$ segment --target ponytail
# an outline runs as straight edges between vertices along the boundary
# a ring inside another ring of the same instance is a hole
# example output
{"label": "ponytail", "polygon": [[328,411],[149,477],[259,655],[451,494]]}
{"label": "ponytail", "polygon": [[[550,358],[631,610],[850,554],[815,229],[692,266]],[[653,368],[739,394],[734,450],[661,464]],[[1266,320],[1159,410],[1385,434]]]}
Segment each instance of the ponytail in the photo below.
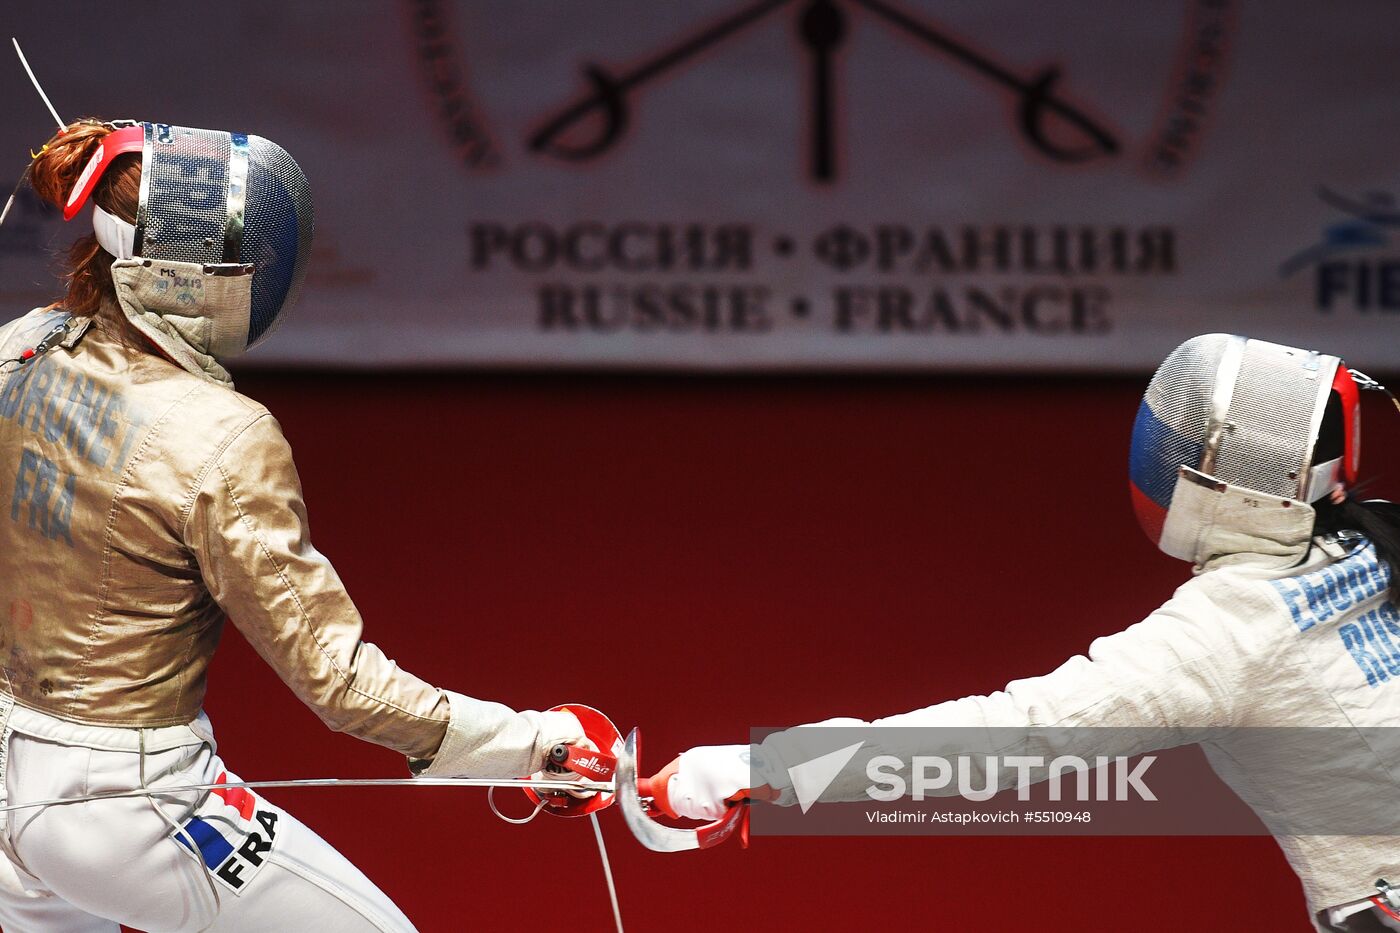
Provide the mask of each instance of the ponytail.
{"label": "ponytail", "polygon": [[[95,317],[108,325],[122,341],[136,347],[143,346],[143,341],[115,305],[116,297],[111,272],[114,257],[102,248],[93,234],[78,238],[68,250],[64,271],[67,287],[61,306],[74,315]],[[104,137],[112,132],[112,128],[96,120],[84,119],[71,124],[48,141],[34,158],[29,170],[30,184],[41,199],[61,209]],[[132,153],[116,157],[92,193],[92,199],[110,213],[130,223],[136,222],[141,170],[139,155]]]}
{"label": "ponytail", "polygon": [[1340,504],[1336,504],[1325,498],[1313,504],[1316,514],[1314,534],[1334,533],[1348,530],[1360,532],[1375,545],[1379,559],[1385,564],[1390,578],[1389,599],[1400,606],[1400,504],[1379,500],[1362,500],[1349,497]]}

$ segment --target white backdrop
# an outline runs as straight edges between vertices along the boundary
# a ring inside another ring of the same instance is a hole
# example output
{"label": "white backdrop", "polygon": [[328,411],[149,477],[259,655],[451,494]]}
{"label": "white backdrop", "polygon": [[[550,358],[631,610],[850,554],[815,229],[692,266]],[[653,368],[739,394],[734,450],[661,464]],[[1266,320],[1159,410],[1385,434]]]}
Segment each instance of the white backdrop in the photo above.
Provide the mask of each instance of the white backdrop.
{"label": "white backdrop", "polygon": [[[1388,0],[1342,4],[1192,0],[1053,4],[991,0],[644,0],[521,2],[517,0],[200,4],[142,0],[123,5],[25,2],[6,4],[15,31],[63,116],[125,117],[257,133],[281,142],[305,167],[317,202],[317,252],[297,316],[249,360],[264,363],[752,368],[1144,370],[1187,335],[1225,329],[1340,352],[1364,367],[1400,369],[1400,9]],[[0,232],[0,298],[9,317],[55,296],[53,249],[76,233],[27,198]],[[0,51],[0,176],[15,177],[53,127],[18,66]]]}

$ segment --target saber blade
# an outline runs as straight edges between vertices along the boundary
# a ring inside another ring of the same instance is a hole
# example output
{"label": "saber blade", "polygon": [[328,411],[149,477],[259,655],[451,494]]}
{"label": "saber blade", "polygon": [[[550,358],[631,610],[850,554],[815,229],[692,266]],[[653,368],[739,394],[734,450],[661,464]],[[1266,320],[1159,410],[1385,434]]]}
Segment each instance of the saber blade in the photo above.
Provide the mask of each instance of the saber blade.
{"label": "saber blade", "polygon": [[656,852],[675,852],[701,848],[696,830],[664,826],[647,815],[645,803],[637,788],[637,764],[639,752],[639,730],[634,728],[626,739],[623,752],[618,756],[615,775],[618,790],[617,801],[626,823],[637,839],[645,847]]}
{"label": "saber blade", "polygon": [[18,192],[22,186],[28,173],[27,168],[26,171],[5,203],[3,210],[0,210],[0,225],[2,225],[7,217],[16,199]]}
{"label": "saber blade", "polygon": [[516,787],[542,791],[591,791],[613,794],[615,786],[613,782],[586,781],[521,780],[456,778],[315,778],[301,779],[188,784],[125,789],[71,797],[55,798],[1,806],[0,812],[132,797],[174,795],[187,792],[242,788],[361,787],[374,786],[463,787]]}
{"label": "saber blade", "polygon": [[56,122],[60,130],[64,130],[66,125],[59,115],[37,79],[24,54],[16,38],[12,37],[13,44],[20,61],[36,90]]}

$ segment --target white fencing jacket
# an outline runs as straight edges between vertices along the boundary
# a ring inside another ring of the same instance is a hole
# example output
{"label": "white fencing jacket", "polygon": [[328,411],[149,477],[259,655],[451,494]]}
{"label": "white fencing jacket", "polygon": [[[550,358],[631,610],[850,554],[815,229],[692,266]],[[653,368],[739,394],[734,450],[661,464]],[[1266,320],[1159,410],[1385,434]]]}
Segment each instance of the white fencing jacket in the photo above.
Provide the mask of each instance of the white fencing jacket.
{"label": "white fencing jacket", "polygon": [[[1192,730],[1211,729],[1202,745],[1215,771],[1269,824],[1356,825],[1358,813],[1388,813],[1392,830],[1400,817],[1400,746],[1366,730],[1387,727],[1400,734],[1400,612],[1386,600],[1390,574],[1371,544],[1358,536],[1313,539],[1313,509],[1227,487],[1202,529],[1196,574],[1162,607],[1122,632],[1094,640],[1086,656],[1074,656],[1048,675],[1011,682],[1003,691],[955,700],[868,723],[875,726],[936,727],[1107,727],[1171,729],[1181,745],[1200,740]],[[1374,894],[1378,877],[1400,882],[1400,835],[1311,835],[1275,836],[1300,879],[1312,912]],[[1275,746],[1247,727],[1324,727],[1333,756],[1298,756],[1289,748]],[[798,729],[775,734],[762,744],[756,764],[779,787],[787,768],[806,759]],[[857,799],[857,787],[837,781],[821,799]],[[1092,754],[1092,749],[1056,748],[1052,754]],[[822,725],[861,726],[860,720],[840,719]],[[1237,742],[1221,730],[1244,728]]]}

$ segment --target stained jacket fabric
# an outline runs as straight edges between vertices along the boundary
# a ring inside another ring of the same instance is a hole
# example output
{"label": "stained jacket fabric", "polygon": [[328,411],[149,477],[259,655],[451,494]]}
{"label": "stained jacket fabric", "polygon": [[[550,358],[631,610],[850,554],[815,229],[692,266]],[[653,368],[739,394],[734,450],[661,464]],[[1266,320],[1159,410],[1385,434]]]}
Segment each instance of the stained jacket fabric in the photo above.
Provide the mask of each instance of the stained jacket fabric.
{"label": "stained jacket fabric", "polygon": [[[1035,753],[1093,758],[1105,727],[1119,727],[1124,744],[1111,753],[1128,755],[1199,741],[1213,768],[1268,825],[1298,875],[1313,913],[1375,894],[1375,880],[1400,876],[1400,627],[1400,611],[1387,600],[1391,571],[1361,536],[1312,539],[1313,509],[1227,486],[1201,507],[1200,554],[1207,556],[1169,601],[1143,621],[1103,638],[1047,675],[1012,682],[1001,691],[946,702],[869,722],[837,718],[817,725],[977,729],[1067,727],[1036,736],[1061,735]],[[796,728],[775,734],[755,750],[757,780],[783,788],[786,802],[794,800],[786,770],[827,749],[815,740],[821,730]],[[858,761],[829,786],[821,800],[861,800],[870,782]],[[947,754],[955,749],[919,749],[920,753]],[[860,756],[879,752],[872,739]]]}
{"label": "stained jacket fabric", "polygon": [[[301,488],[288,443],[270,412],[211,374],[187,371],[158,355],[128,348],[98,319],[71,319],[59,345],[25,363],[0,362],[0,614],[0,666],[5,688],[22,704],[71,722],[130,727],[175,726],[195,720],[204,695],[206,671],[226,616],[299,697],[331,727],[417,758],[431,758],[443,741],[453,713],[446,693],[404,671],[361,636],[362,620],[332,566],[311,544]],[[15,360],[69,316],[57,309],[36,311],[0,328],[0,360]],[[535,761],[532,733],[517,759]]]}

